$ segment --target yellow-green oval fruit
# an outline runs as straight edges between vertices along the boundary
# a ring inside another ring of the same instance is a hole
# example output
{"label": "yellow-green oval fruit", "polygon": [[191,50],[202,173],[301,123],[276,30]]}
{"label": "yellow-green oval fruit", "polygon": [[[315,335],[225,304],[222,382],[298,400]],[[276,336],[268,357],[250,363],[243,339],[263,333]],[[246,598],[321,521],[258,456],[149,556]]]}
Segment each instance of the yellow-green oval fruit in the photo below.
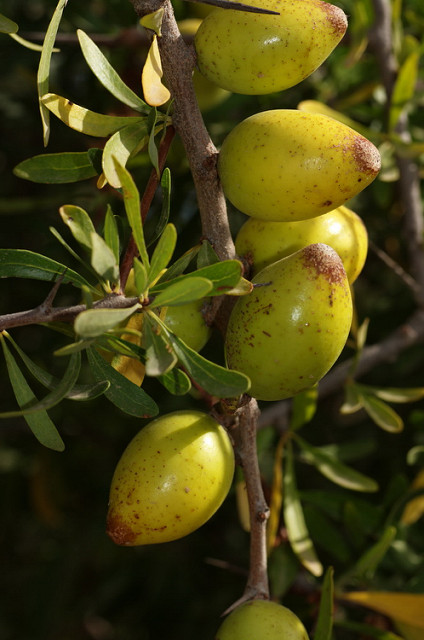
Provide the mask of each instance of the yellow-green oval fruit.
{"label": "yellow-green oval fruit", "polygon": [[211,329],[206,323],[202,313],[203,299],[186,304],[167,308],[166,314],[163,320],[168,327],[191,348],[196,351],[200,351],[209,339],[211,335]]}
{"label": "yellow-green oval fruit", "polygon": [[316,384],[332,366],[343,349],[349,333],[352,319],[352,303],[348,281],[340,258],[332,248],[324,244],[313,244],[263,269],[251,280],[256,286],[252,293],[239,299],[233,308],[228,325],[225,346],[227,367],[247,374],[251,381],[249,394],[259,400],[275,401],[290,397]]}
{"label": "yellow-green oval fruit", "polygon": [[337,208],[362,190],[375,179],[380,168],[380,154],[372,143],[349,127],[327,116],[294,110],[270,110],[250,116],[235,127],[224,140],[219,157],[218,169],[225,194],[235,207],[249,216],[270,221],[292,221],[309,219]]}
{"label": "yellow-green oval fruit", "polygon": [[213,515],[223,502],[230,488],[234,472],[234,457],[232,445],[224,428],[206,413],[188,410],[173,412],[153,420],[136,435],[127,447],[118,463],[112,479],[107,520],[107,533],[116,544],[131,546],[166,542],[178,539],[189,534],[201,526]]}
{"label": "yellow-green oval fruit", "polygon": [[305,627],[297,616],[287,608],[277,603],[265,600],[253,600],[243,604],[230,613],[220,627],[214,640],[309,640]]}
{"label": "yellow-green oval fruit", "polygon": [[250,217],[243,225],[236,236],[235,245],[238,255],[247,257],[252,264],[252,274],[254,275],[267,266],[313,243],[324,243],[334,248],[342,260],[350,285],[354,282],[362,270],[367,256],[368,246],[368,235],[364,224],[359,216],[343,205],[336,209],[317,217],[308,220],[291,222],[269,222]]}
{"label": "yellow-green oval fruit", "polygon": [[347,18],[340,8],[318,0],[253,0],[250,5],[276,11],[279,15],[267,15],[233,10],[217,9],[206,16],[195,37],[198,67],[203,75],[216,84],[232,92],[255,95],[273,93],[296,85],[317,69],[341,40],[347,28]]}

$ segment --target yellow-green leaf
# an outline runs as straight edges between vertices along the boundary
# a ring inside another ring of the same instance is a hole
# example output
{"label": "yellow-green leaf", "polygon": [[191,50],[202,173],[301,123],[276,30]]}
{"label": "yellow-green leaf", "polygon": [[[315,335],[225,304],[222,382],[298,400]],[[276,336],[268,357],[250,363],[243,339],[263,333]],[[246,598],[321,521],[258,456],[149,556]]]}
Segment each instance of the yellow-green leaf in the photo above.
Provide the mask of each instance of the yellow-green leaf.
{"label": "yellow-green leaf", "polygon": [[[409,501],[405,507],[401,517],[401,522],[406,525],[414,524],[424,513],[424,495],[419,495]],[[424,468],[417,475],[411,485],[411,490],[413,491],[417,489],[424,489]]]}
{"label": "yellow-green leaf", "polygon": [[153,31],[160,37],[161,35],[161,28],[164,12],[164,8],[162,7],[154,12],[146,15],[141,18],[140,23],[142,26]]}
{"label": "yellow-green leaf", "polygon": [[424,633],[424,595],[420,594],[399,592],[357,591],[343,594],[343,598],[379,612],[399,622],[421,629],[421,633]]}

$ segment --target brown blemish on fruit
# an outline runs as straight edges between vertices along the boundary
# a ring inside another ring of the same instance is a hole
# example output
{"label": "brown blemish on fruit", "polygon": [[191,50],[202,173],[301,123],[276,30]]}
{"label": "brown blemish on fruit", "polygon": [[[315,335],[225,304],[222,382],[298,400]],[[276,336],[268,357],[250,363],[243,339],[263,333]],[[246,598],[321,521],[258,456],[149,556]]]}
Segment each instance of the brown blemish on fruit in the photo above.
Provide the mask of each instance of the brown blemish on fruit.
{"label": "brown blemish on fruit", "polygon": [[346,14],[340,8],[329,3],[324,2],[320,3],[322,10],[326,12],[329,21],[335,33],[340,35],[340,39],[344,35],[347,29],[348,23]]}
{"label": "brown blemish on fruit", "polygon": [[362,172],[366,174],[371,174],[372,176],[376,176],[380,170],[381,166],[381,158],[377,149],[370,141],[363,137],[358,135],[354,140],[353,151],[354,158],[358,168]]}
{"label": "brown blemish on fruit", "polygon": [[117,515],[112,512],[108,514],[107,521],[106,532],[115,544],[123,546],[132,546],[136,538],[136,533]]}
{"label": "brown blemish on fruit", "polygon": [[317,243],[308,246],[303,249],[303,265],[306,269],[315,271],[316,276],[324,276],[330,284],[344,284],[346,281],[346,274],[341,260],[337,253],[329,246],[321,243]]}

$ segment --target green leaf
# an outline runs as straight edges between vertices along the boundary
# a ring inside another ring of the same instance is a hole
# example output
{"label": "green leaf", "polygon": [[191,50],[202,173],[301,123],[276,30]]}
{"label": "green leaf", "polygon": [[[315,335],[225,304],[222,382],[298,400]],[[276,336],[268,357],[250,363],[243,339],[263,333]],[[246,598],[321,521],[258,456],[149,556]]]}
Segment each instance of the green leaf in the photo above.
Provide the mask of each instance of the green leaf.
{"label": "green leaf", "polygon": [[174,279],[182,274],[199,252],[201,245],[197,245],[190,249],[174,262],[161,277],[156,286],[159,288],[167,282]]}
{"label": "green leaf", "polygon": [[171,181],[171,174],[169,168],[165,168],[163,172],[160,184],[161,184],[162,194],[162,203],[161,212],[155,228],[153,232],[149,234],[148,239],[146,241],[147,247],[150,247],[162,234],[168,222],[170,213],[170,203]]}
{"label": "green leaf", "polygon": [[44,147],[48,144],[50,132],[50,126],[49,111],[42,102],[42,97],[49,91],[49,81],[51,57],[53,50],[54,44],[59,27],[63,12],[66,6],[68,0],[59,0],[46,32],[44,40],[37,73],[37,85],[39,104],[43,130],[43,135]]}
{"label": "green leaf", "polygon": [[48,184],[60,184],[71,183],[88,179],[97,176],[97,171],[95,168],[88,152],[63,152],[59,153],[37,155],[23,161],[14,168],[13,172],[17,177],[37,183]]}
{"label": "green leaf", "polygon": [[64,205],[58,210],[63,221],[69,228],[76,241],[87,250],[92,250],[92,235],[95,234],[95,229],[89,214],[83,209],[75,205]]}
{"label": "green leaf", "polygon": [[340,409],[340,414],[347,415],[355,413],[361,409],[363,405],[362,404],[358,388],[356,384],[352,382],[348,382],[345,387],[345,400],[343,404]]}
{"label": "green leaf", "polygon": [[317,447],[312,446],[295,433],[294,437],[302,449],[302,459],[306,462],[313,465],[327,478],[336,484],[350,490],[365,492],[374,492],[378,490],[378,485],[374,480],[347,466],[331,455]]}
{"label": "green leaf", "polygon": [[83,31],[79,29],[77,32],[82,52],[90,69],[105,88],[120,101],[133,109],[142,113],[149,113],[150,109],[146,103],[140,98],[125,84],[97,46],[89,36]]}
{"label": "green leaf", "polygon": [[43,410],[46,411],[60,403],[65,398],[66,398],[74,386],[79,374],[81,366],[81,356],[79,352],[71,356],[67,368],[63,377],[51,393],[46,396],[40,401],[29,404],[24,408],[19,411],[0,413],[0,418],[6,418],[22,416],[26,416]]}
{"label": "green leaf", "polygon": [[106,115],[95,112],[80,106],[63,97],[52,93],[48,93],[41,98],[41,101],[48,109],[52,113],[69,127],[86,135],[96,137],[108,137],[129,124],[143,123],[146,119],[145,117],[136,117],[128,116],[122,117]]}
{"label": "green leaf", "polygon": [[139,417],[148,418],[156,416],[160,411],[154,401],[143,389],[131,382],[114,369],[93,349],[89,348],[87,353],[91,369],[94,376],[97,380],[102,381],[106,380],[111,383],[109,389],[105,392],[105,396],[115,405],[127,414]]}
{"label": "green leaf", "polygon": [[138,259],[134,257],[134,283],[137,296],[145,292],[147,284],[147,272],[142,262]]}
{"label": "green leaf", "polygon": [[174,252],[177,240],[177,234],[175,226],[172,224],[168,224],[162,234],[151,258],[148,285],[151,285],[158,277],[163,269],[165,269],[170,261]]}
{"label": "green leaf", "polygon": [[171,282],[168,287],[159,294],[149,305],[151,309],[164,306],[179,306],[202,298],[208,295],[211,291],[213,287],[212,282],[203,278],[193,278],[177,282]]}
{"label": "green leaf", "polygon": [[339,523],[335,523],[321,510],[305,503],[303,508],[306,525],[310,536],[316,547],[322,549],[334,560],[345,565],[350,564],[352,554],[350,546],[346,539],[346,532],[342,530]]}
{"label": "green leaf", "polygon": [[[34,435],[41,444],[56,451],[64,451],[64,444],[62,439],[54,424],[49,417],[46,411],[41,411],[37,413],[28,415],[24,418]],[[9,376],[18,405],[23,409],[37,401],[36,397],[28,385],[11,352],[7,346],[4,338],[0,336]]]}
{"label": "green leaf", "polygon": [[404,638],[390,631],[377,628],[368,624],[345,620],[337,620],[335,623],[335,627],[348,630],[356,633],[358,638],[363,637],[372,638],[376,638],[376,640],[404,640]]}
{"label": "green leaf", "polygon": [[125,167],[129,158],[136,154],[140,149],[144,147],[147,141],[147,124],[143,121],[138,123],[129,124],[115,133],[107,142],[104,148],[102,160],[102,166],[104,174],[109,184],[116,188],[121,188],[122,185],[119,173],[116,168],[116,161],[120,166]]}
{"label": "green leaf", "polygon": [[166,328],[163,324],[159,322],[166,331],[171,345],[177,356],[179,361],[189,375],[206,391],[213,396],[222,397],[236,397],[248,391],[250,384],[249,378],[243,374],[232,370],[227,369],[209,361],[190,348],[180,339]]}
{"label": "green leaf", "polygon": [[388,405],[384,401],[369,394],[365,394],[360,392],[359,395],[360,400],[363,407],[373,421],[384,430],[393,433],[398,433],[402,431],[404,427],[403,419]]}
{"label": "green leaf", "polygon": [[55,356],[59,356],[61,357],[66,356],[85,350],[94,343],[94,339],[88,339],[86,340],[79,340],[75,342],[66,345],[58,349],[53,352]]}
{"label": "green leaf", "polygon": [[106,243],[113,253],[116,264],[119,264],[120,250],[120,241],[118,228],[116,220],[111,208],[110,205],[108,205],[105,217],[104,232],[104,238]]}
{"label": "green leaf", "polygon": [[418,68],[420,53],[419,51],[410,54],[401,67],[399,71],[393,91],[392,96],[389,117],[389,130],[392,131],[394,130],[401,114],[414,95],[418,72]]}
{"label": "green leaf", "polygon": [[[241,263],[237,260],[228,260],[211,265],[184,275],[179,276],[173,279],[173,284],[185,281],[189,281],[193,278],[204,278],[213,282],[213,287],[209,293],[208,296],[222,295],[236,286],[240,280],[242,267]],[[151,289],[151,294],[156,295],[163,291],[168,285],[163,279]]]}
{"label": "green leaf", "polygon": [[334,571],[332,567],[329,567],[326,572],[323,583],[321,594],[320,606],[314,636],[314,640],[331,640],[332,636],[334,591],[333,576]]}
{"label": "green leaf", "polygon": [[[53,391],[57,388],[61,381],[35,363],[26,355],[9,334],[6,334],[7,339],[12,343],[28,370],[38,382],[47,388]],[[86,385],[74,385],[67,393],[65,397],[70,400],[81,401],[91,400],[103,394],[108,387],[110,383],[105,382]]]}
{"label": "green leaf", "polygon": [[185,395],[190,391],[191,387],[191,382],[188,376],[181,370],[176,367],[175,366],[172,370],[163,375],[158,377],[158,379],[169,392],[174,395],[180,396]]}
{"label": "green leaf", "polygon": [[408,451],[407,456],[407,464],[412,465],[417,464],[422,458],[423,464],[424,462],[424,445],[418,445],[413,447]]}
{"label": "green leaf", "polygon": [[94,232],[91,235],[92,250],[91,257],[91,265],[98,275],[105,280],[115,283],[119,283],[119,268],[113,252],[106,243],[101,236]]}
{"label": "green leaf", "polygon": [[298,429],[312,420],[316,412],[318,396],[318,389],[316,385],[310,389],[304,391],[298,394],[293,398],[292,409],[292,414],[290,424],[290,426],[293,431]]}
{"label": "green leaf", "polygon": [[143,224],[142,224],[140,208],[140,198],[138,190],[131,175],[126,168],[122,166],[115,160],[115,167],[122,186],[126,213],[141,260],[147,272],[150,270],[150,265],[144,238]]}
{"label": "green leaf", "polygon": [[[16,42],[26,48],[30,50],[40,52],[43,50],[43,46],[38,44],[36,44],[20,36],[15,33],[9,33],[10,37]],[[54,47],[51,51],[55,53],[60,51],[60,49]]]}
{"label": "green leaf", "polygon": [[42,255],[27,250],[15,249],[0,249],[0,277],[17,277],[48,281],[56,281],[59,277],[63,276],[63,283],[70,283],[79,288],[83,285],[93,288],[82,276],[66,266]]}
{"label": "green leaf", "polygon": [[293,452],[291,444],[289,441],[286,451],[286,459],[284,478],[284,502],[283,507],[285,524],[289,541],[294,552],[298,557],[303,566],[315,576],[320,576],[323,572],[323,568],[316,554],[314,546],[307,529],[303,512],[296,485],[294,467]]}
{"label": "green leaf", "polygon": [[137,303],[131,307],[124,309],[89,309],[80,313],[75,319],[74,328],[75,332],[84,339],[94,338],[113,328],[131,316],[136,310],[141,308],[141,304]]}
{"label": "green leaf", "polygon": [[2,14],[0,14],[0,33],[13,34],[15,34],[18,30],[19,29],[18,24],[8,18]]}
{"label": "green leaf", "polygon": [[361,557],[356,564],[353,570],[354,575],[368,580],[372,579],[378,566],[390,547],[397,533],[395,526],[389,526],[384,531],[380,539],[369,549]]}
{"label": "green leaf", "polygon": [[412,388],[394,388],[390,387],[386,388],[381,388],[370,386],[359,385],[360,388],[365,388],[372,392],[376,396],[384,401],[396,403],[401,403],[416,402],[424,397],[424,387]]}
{"label": "green leaf", "polygon": [[220,260],[209,241],[203,240],[201,244],[200,250],[197,257],[197,269],[199,269],[218,263]]}
{"label": "green leaf", "polygon": [[149,157],[152,164],[156,171],[158,176],[160,175],[159,164],[158,150],[155,141],[156,126],[157,116],[157,108],[152,108],[149,115],[149,128],[148,151]]}
{"label": "green leaf", "polygon": [[152,314],[146,314],[143,330],[144,336],[144,342],[146,357],[146,375],[151,376],[157,376],[165,374],[173,368],[177,362],[177,357],[169,345],[169,340],[160,327],[155,321]]}

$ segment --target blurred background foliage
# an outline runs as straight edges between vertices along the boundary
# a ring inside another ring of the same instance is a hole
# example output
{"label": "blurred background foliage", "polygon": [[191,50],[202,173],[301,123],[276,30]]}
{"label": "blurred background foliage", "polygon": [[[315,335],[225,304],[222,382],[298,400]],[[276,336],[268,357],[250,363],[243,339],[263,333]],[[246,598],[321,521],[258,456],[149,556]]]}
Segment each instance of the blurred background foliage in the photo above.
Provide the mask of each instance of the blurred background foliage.
{"label": "blurred background foliage", "polygon": [[[234,489],[219,512],[201,529],[183,540],[154,547],[128,549],[115,547],[104,532],[110,478],[122,450],[142,425],[100,398],[90,403],[63,403],[50,412],[67,446],[63,454],[44,449],[36,442],[22,419],[1,421],[0,492],[2,523],[0,530],[1,575],[0,636],[3,640],[148,640],[169,637],[180,640],[199,636],[212,638],[222,612],[242,594],[246,578],[249,539],[238,522]],[[296,448],[296,475],[308,526],[322,564],[335,566],[335,580],[352,587],[424,593],[423,517],[409,523],[401,520],[408,490],[422,466],[422,458],[407,461],[408,450],[424,443],[424,402],[396,407],[406,424],[402,433],[392,435],[378,428],[363,412],[341,417],[342,393],[322,401],[314,418],[301,432],[312,445],[348,444],[346,459],[358,470],[378,481],[379,491],[373,494],[359,494],[336,487],[301,459]],[[123,205],[113,191],[98,191],[94,180],[68,185],[41,185],[19,180],[12,171],[20,161],[43,152],[36,88],[38,54],[1,35],[0,247],[30,249],[74,266],[48,230],[61,225],[57,208],[68,202],[86,208],[100,228],[108,201],[118,214]],[[301,100],[320,100],[380,134],[385,128],[384,96],[374,55],[365,38],[373,11],[368,0],[342,0],[338,3],[351,18],[348,35],[319,70],[298,86],[280,94],[259,97],[231,96],[205,113],[206,123],[217,146],[235,123],[256,112],[271,108],[295,108]],[[122,116],[129,112],[99,85],[84,62],[74,31],[81,27],[99,43],[126,82],[138,93],[145,50],[131,3],[120,0],[72,0],[67,6],[61,26],[60,52],[53,56],[51,90],[93,110]],[[359,321],[370,318],[369,343],[378,342],[405,320],[414,308],[412,296],[400,278],[371,251],[364,271],[354,287]],[[365,221],[371,241],[408,270],[396,181],[378,180],[349,204]],[[282,527],[279,545],[270,556],[272,595],[296,611],[311,631],[319,602],[319,581],[302,569],[289,546]],[[172,219],[179,232],[179,253],[198,242],[200,232],[195,195],[182,146],[176,138],[168,162],[173,175]],[[424,386],[424,346],[416,346],[388,365],[377,367],[360,381],[379,386]],[[54,0],[3,0],[1,11],[20,25],[19,35],[40,43],[56,4]],[[29,327],[11,331],[18,344],[36,361],[53,372],[62,370],[63,363],[50,354],[63,340],[47,328]],[[13,279],[0,282],[0,314],[37,306],[50,289],[46,283]],[[424,6],[421,0],[405,0],[401,8],[400,59],[412,38],[423,43]],[[352,568],[391,523],[399,529],[378,567],[366,575],[349,578]],[[53,118],[48,152],[81,151],[99,143],[75,132]],[[269,426],[259,433],[260,462],[269,496],[277,431]],[[355,606],[345,607],[336,605],[336,619],[368,623],[381,630],[391,629],[388,619]],[[168,396],[150,379],[145,387],[160,404],[163,413],[188,406],[202,408],[199,398]],[[409,117],[414,140],[424,142],[422,67]],[[131,169],[141,192],[151,170],[147,159],[140,158]],[[2,360],[2,411],[16,406]],[[199,15],[198,6],[175,0],[178,19]],[[78,303],[78,292],[62,287],[56,304]],[[343,640],[370,637],[338,625],[334,637]],[[215,336],[204,352],[214,358],[223,351],[219,336]],[[235,233],[244,220],[242,214],[230,209],[230,222]],[[153,203],[152,218],[161,203]]]}

